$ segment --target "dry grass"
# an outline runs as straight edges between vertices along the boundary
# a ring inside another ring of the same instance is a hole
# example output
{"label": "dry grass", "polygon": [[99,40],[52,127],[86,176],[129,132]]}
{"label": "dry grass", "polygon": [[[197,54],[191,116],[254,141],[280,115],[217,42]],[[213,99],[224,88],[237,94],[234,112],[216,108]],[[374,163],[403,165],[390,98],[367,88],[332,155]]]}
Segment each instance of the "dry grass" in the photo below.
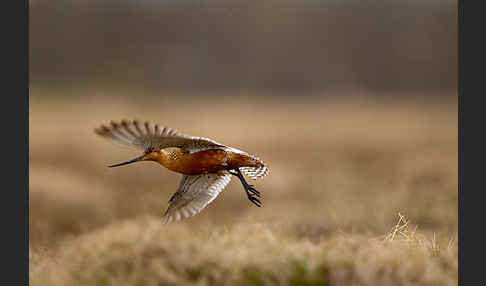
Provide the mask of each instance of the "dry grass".
{"label": "dry grass", "polygon": [[[297,236],[293,233],[279,227],[248,223],[241,225],[194,231],[181,224],[161,227],[159,218],[147,217],[113,224],[101,230],[65,241],[51,255],[32,253],[31,258],[31,285],[229,285],[457,285],[457,243],[447,244],[421,237],[416,234],[382,240],[371,235],[353,234],[335,234],[315,243]],[[408,232],[402,228],[401,233]]]}
{"label": "dry grass", "polygon": [[[30,110],[30,282],[34,285],[390,285],[455,285],[457,280],[457,106],[454,100],[412,100],[382,101],[370,98],[354,98],[350,100],[272,98],[234,97],[145,97],[140,100],[110,94],[82,99],[41,96],[48,92],[33,89]],[[271,165],[270,175],[254,183],[264,196],[264,208],[256,208],[246,199],[240,185],[235,181],[203,212],[187,221],[163,227],[159,223],[159,219],[178,183],[180,176],[151,163],[142,163],[116,169],[108,169],[105,165],[137,156],[137,151],[111,145],[94,135],[93,128],[108,120],[134,117],[158,122],[178,129],[187,134],[205,136],[258,155]]]}

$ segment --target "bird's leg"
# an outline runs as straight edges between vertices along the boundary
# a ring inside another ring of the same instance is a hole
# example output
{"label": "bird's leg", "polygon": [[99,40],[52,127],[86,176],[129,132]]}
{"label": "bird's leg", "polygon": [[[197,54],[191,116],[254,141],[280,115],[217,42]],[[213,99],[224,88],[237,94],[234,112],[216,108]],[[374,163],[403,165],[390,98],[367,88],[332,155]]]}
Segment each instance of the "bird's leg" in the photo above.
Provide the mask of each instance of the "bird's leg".
{"label": "bird's leg", "polygon": [[230,171],[231,174],[237,176],[240,180],[243,185],[244,188],[253,194],[259,197],[261,196],[260,192],[255,189],[254,186],[247,183],[243,175],[239,169],[234,169],[238,172],[234,172],[236,173]]}
{"label": "bird's leg", "polygon": [[234,169],[236,172],[229,171],[232,175],[237,176],[241,182],[247,195],[249,200],[253,203],[259,207],[261,207],[261,203],[259,199],[256,197],[261,197],[261,194],[251,185],[247,183],[239,168]]}

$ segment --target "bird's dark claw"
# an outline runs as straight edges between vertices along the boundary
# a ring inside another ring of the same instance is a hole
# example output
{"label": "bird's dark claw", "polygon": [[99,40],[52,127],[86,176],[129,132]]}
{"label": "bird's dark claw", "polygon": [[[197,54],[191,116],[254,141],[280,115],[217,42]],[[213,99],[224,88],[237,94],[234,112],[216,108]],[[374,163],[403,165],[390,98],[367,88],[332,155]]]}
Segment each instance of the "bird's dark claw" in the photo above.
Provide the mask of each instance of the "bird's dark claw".
{"label": "bird's dark claw", "polygon": [[257,198],[256,197],[249,194],[248,195],[248,199],[254,204],[259,207],[261,207],[261,201]]}
{"label": "bird's dark claw", "polygon": [[253,194],[260,198],[261,197],[261,193],[255,189],[253,185],[248,185],[247,190]]}
{"label": "bird's dark claw", "polygon": [[261,193],[255,189],[253,185],[248,184],[238,168],[232,170],[228,170],[230,174],[231,174],[238,177],[243,185],[244,189],[247,194],[249,200],[254,204],[259,207],[261,207],[261,201],[257,198],[261,198]]}

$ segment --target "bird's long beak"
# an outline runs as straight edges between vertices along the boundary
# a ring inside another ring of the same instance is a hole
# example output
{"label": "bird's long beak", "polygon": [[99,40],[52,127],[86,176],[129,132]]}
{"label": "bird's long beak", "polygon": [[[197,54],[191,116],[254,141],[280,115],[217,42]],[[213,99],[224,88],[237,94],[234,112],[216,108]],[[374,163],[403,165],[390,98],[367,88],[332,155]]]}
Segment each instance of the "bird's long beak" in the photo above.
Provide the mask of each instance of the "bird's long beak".
{"label": "bird's long beak", "polygon": [[120,166],[125,165],[136,162],[141,161],[145,158],[146,155],[142,155],[142,156],[136,158],[125,162],[112,165],[111,165],[107,167],[113,168],[111,167],[116,167]]}

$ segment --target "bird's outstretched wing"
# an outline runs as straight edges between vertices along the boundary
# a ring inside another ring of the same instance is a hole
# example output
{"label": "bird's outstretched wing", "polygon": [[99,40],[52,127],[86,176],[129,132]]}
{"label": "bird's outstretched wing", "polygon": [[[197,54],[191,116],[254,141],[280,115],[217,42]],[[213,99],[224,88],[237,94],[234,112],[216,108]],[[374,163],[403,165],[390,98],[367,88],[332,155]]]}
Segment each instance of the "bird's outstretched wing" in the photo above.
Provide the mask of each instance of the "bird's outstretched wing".
{"label": "bird's outstretched wing", "polygon": [[176,147],[181,148],[191,153],[208,149],[221,148],[225,146],[210,139],[202,137],[198,137],[188,136],[183,134],[177,130],[167,127],[161,126],[157,124],[147,122],[141,123],[136,120],[131,121],[123,120],[119,123],[111,121],[109,126],[102,125],[99,128],[95,129],[95,133],[111,141],[125,146],[137,148],[145,150],[154,150],[172,147]]}
{"label": "bird's outstretched wing", "polygon": [[198,213],[202,210],[217,197],[220,192],[224,189],[231,180],[232,175],[227,171],[219,173],[204,174],[198,175],[185,175],[183,176],[178,189],[169,200],[169,206],[162,219],[163,224],[173,221],[176,221],[190,217]]}

